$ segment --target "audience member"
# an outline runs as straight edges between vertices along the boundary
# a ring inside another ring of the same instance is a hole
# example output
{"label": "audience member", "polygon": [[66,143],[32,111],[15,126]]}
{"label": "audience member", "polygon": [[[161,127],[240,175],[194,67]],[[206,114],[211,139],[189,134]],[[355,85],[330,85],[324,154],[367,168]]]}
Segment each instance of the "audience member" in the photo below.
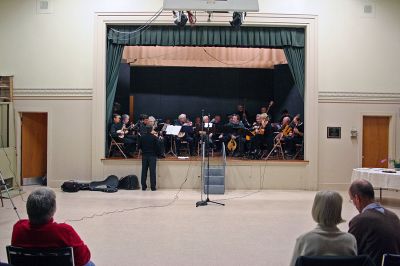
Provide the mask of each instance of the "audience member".
{"label": "audience member", "polygon": [[358,251],[359,255],[369,255],[376,265],[381,265],[382,258],[384,253],[400,254],[400,222],[398,216],[394,213],[383,207],[374,200],[374,190],[372,185],[367,180],[360,179],[353,182],[349,189],[349,195],[351,200],[359,212],[349,223],[349,232],[354,235],[357,241]]}
{"label": "audience member", "polygon": [[341,216],[342,204],[343,200],[339,193],[332,191],[320,191],[315,195],[312,211],[312,217],[317,224],[316,228],[304,234],[297,238],[290,266],[294,265],[299,256],[350,256],[357,255],[357,249],[356,240],[353,235],[339,230],[336,225],[344,221]]}
{"label": "audience member", "polygon": [[29,220],[25,219],[19,221],[14,225],[11,242],[12,246],[26,248],[52,248],[73,247],[75,265],[80,266],[92,266],[95,264],[90,261],[91,254],[86,244],[81,239],[74,229],[70,225],[63,223],[58,223],[54,222],[53,217],[56,211],[56,196],[53,190],[46,188],[39,188],[32,192],[28,197],[26,207]]}

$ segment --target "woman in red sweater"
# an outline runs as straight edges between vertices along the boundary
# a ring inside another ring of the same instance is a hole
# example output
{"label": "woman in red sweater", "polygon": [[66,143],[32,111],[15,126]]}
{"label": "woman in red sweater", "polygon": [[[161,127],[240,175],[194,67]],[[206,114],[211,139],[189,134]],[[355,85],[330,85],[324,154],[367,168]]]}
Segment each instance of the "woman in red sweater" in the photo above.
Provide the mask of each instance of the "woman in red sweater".
{"label": "woman in red sweater", "polygon": [[56,223],[53,219],[56,209],[56,196],[53,190],[46,188],[39,188],[32,192],[28,197],[26,206],[29,220],[24,219],[17,222],[13,228],[11,244],[16,247],[29,248],[52,248],[73,247],[75,266],[94,266],[94,263],[90,261],[91,254],[89,249],[76,232],[70,225],[63,223]]}

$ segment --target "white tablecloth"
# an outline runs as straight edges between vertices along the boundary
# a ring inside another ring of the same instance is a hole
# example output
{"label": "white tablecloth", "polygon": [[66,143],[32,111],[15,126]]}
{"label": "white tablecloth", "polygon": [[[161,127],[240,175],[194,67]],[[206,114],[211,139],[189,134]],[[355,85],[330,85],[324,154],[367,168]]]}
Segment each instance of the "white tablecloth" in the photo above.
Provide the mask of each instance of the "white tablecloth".
{"label": "white tablecloth", "polygon": [[378,168],[355,168],[357,169],[353,169],[351,180],[353,181],[357,179],[365,179],[369,181],[373,186],[375,188],[399,189],[400,189],[400,170],[395,173],[386,173],[382,171],[386,169]]}

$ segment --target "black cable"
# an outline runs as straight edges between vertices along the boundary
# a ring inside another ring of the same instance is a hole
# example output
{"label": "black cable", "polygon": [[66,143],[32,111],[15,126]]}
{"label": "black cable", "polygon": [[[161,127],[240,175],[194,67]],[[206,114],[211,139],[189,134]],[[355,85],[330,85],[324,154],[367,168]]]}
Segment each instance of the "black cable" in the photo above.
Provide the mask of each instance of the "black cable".
{"label": "black cable", "polygon": [[123,213],[142,209],[157,208],[162,208],[170,206],[176,202],[179,198],[178,194],[179,195],[185,183],[187,182],[190,170],[192,165],[192,161],[190,161],[189,164],[184,181],[183,181],[178,190],[175,194],[172,200],[165,204],[154,205],[142,206],[132,208],[116,209],[118,210],[105,211],[101,213],[95,213],[89,216],[84,216],[78,219],[68,219],[64,221],[64,223],[69,222],[76,222],[83,221],[87,219],[92,219],[96,217],[101,217],[107,215],[118,213]]}
{"label": "black cable", "polygon": [[261,171],[260,174],[260,186],[258,190],[257,191],[253,191],[244,195],[239,196],[235,196],[221,199],[218,199],[218,201],[226,201],[235,199],[239,199],[248,197],[261,192],[263,188],[264,184],[265,177],[267,165],[268,160],[266,160],[264,164],[263,174],[261,176]]}

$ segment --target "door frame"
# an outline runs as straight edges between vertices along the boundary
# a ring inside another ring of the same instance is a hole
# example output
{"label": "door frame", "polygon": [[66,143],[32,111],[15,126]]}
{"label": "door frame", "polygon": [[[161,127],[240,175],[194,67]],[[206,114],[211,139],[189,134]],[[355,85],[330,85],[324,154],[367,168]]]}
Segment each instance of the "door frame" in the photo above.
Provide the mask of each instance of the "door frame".
{"label": "door frame", "polygon": [[395,158],[396,154],[396,121],[397,113],[393,112],[385,111],[363,111],[365,112],[360,112],[359,115],[360,123],[361,127],[359,131],[359,141],[360,145],[358,145],[358,161],[359,167],[362,167],[363,145],[363,120],[364,116],[372,116],[385,117],[389,117],[389,127],[388,146],[389,144],[388,151],[388,157],[391,158]]}
{"label": "door frame", "polygon": [[16,177],[18,184],[22,185],[22,152],[21,154],[22,148],[22,123],[21,119],[22,117],[22,113],[47,113],[47,159],[46,172],[47,172],[46,176],[50,176],[52,174],[51,172],[52,158],[51,153],[53,146],[53,138],[51,134],[53,125],[51,108],[45,107],[37,107],[33,108],[29,107],[20,107],[15,109],[15,116],[16,138],[17,165],[17,172],[16,174],[18,178]]}

